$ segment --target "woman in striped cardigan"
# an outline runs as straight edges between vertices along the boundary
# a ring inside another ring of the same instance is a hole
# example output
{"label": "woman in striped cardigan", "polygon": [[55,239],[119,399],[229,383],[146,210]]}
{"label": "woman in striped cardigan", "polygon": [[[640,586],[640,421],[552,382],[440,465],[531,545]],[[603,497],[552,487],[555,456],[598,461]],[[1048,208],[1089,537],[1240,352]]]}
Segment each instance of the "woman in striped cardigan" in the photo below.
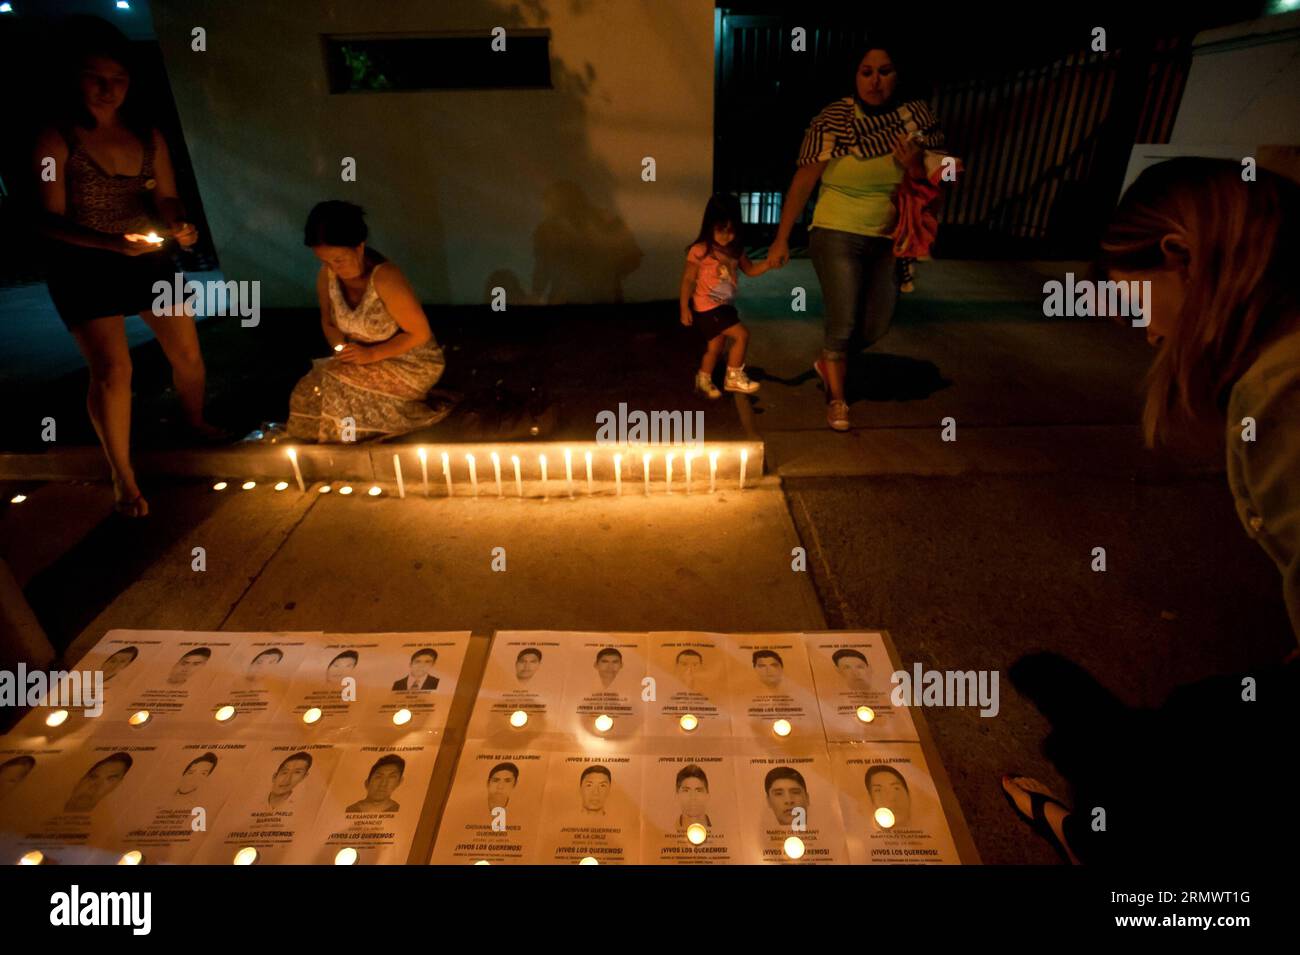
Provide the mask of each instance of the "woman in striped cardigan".
{"label": "woman in striped cardigan", "polygon": [[942,160],[943,134],[925,102],[896,97],[898,78],[893,60],[885,49],[871,48],[861,57],[856,70],[854,94],[831,103],[814,118],[806,133],[798,156],[798,166],[783,205],[782,218],[768,257],[776,268],[789,259],[789,233],[819,181],[821,185],[810,233],[810,252],[822,289],[826,313],[823,352],[813,365],[825,385],[828,399],[827,422],[835,431],[849,430],[849,419],[844,387],[847,350],[855,332],[867,346],[879,339],[889,328],[897,293],[894,233],[898,220],[897,193],[906,176],[917,182],[933,178]]}

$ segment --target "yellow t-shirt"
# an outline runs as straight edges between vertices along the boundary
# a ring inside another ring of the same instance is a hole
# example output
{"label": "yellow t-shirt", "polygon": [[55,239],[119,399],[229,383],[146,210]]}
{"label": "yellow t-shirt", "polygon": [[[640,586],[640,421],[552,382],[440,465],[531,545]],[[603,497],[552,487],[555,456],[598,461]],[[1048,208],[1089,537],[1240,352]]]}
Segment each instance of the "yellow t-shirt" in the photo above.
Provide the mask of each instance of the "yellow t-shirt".
{"label": "yellow t-shirt", "polygon": [[904,171],[890,153],[876,158],[862,159],[851,155],[834,158],[827,163],[821,178],[821,188],[814,212],[812,228],[824,228],[864,235],[889,235],[896,224],[896,211],[892,203],[893,191],[902,180]]}

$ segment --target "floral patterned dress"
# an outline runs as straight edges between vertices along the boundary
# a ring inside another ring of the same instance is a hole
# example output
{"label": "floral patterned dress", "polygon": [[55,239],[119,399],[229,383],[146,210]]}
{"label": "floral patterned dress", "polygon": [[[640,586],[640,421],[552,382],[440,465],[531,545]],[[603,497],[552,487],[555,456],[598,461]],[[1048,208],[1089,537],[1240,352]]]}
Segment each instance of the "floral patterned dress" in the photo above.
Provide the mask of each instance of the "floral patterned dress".
{"label": "floral patterned dress", "polygon": [[[345,363],[332,356],[315,360],[311,371],[298,382],[291,395],[287,432],[296,439],[329,443],[342,442],[348,418],[354,424],[356,441],[382,436],[402,434],[430,426],[445,416],[447,410],[431,406],[425,398],[444,372],[445,364],[442,348],[432,339],[401,355],[366,364]],[[347,302],[333,270],[328,271],[328,285],[333,321],[348,340],[363,344],[382,343],[402,331],[375,289],[374,275],[384,264],[375,265],[363,297],[354,309]]]}

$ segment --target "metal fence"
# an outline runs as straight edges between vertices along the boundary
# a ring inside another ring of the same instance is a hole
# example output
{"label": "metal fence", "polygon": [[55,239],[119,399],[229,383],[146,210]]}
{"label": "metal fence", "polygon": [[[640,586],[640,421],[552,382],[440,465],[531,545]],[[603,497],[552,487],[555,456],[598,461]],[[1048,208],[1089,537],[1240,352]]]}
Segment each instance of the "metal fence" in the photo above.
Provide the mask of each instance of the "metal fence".
{"label": "metal fence", "polygon": [[[1190,35],[1151,39],[1104,53],[1081,50],[994,73],[932,76],[926,86],[910,91],[928,98],[944,127],[951,150],[963,160],[967,174],[949,191],[941,217],[940,254],[957,257],[1035,256],[1056,257],[1089,254],[1117,197],[1134,143],[1167,143],[1190,65]],[[792,52],[790,24],[778,16],[727,16],[718,17],[714,188],[740,194],[751,242],[766,242],[773,236],[803,130],[822,106],[851,90],[852,75],[844,66],[866,43],[864,27],[807,27],[806,52]],[[805,209],[800,221],[806,225],[811,211]]]}

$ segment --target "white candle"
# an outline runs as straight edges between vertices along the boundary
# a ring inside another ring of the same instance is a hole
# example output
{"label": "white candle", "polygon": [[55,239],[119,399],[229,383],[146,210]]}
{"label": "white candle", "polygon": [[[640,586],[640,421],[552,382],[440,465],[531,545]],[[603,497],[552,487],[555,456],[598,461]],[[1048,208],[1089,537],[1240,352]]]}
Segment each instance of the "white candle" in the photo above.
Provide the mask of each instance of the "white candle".
{"label": "white candle", "polygon": [[650,475],[650,463],[651,455],[648,453],[643,453],[643,470],[644,492],[648,497],[650,490],[649,481]]}
{"label": "white candle", "polygon": [[287,450],[287,454],[291,462],[295,477],[301,492],[305,492],[305,484],[299,466],[297,456],[296,449],[291,447]]}
{"label": "white candle", "polygon": [[399,494],[399,499],[405,499],[405,494],[403,476],[400,461],[400,457],[396,452],[393,456],[393,460]]}
{"label": "white candle", "polygon": [[748,449],[742,449],[740,453],[740,466],[739,487],[742,491],[745,486],[745,482],[748,454]]}
{"label": "white candle", "polygon": [[571,450],[565,447],[564,452],[567,492],[571,499],[574,497],[572,470],[572,465]]}
{"label": "white candle", "polygon": [[477,498],[477,484],[476,461],[474,455],[468,453],[465,455],[470,474],[473,498]]}
{"label": "white candle", "polygon": [[621,477],[621,470],[622,454],[615,454],[613,457],[616,480],[616,495],[620,497],[622,492]]}
{"label": "white candle", "polygon": [[672,494],[672,485],[673,465],[675,453],[668,453],[666,457],[666,492]]}
{"label": "white candle", "polygon": [[441,455],[442,468],[446,483],[448,496],[452,496],[453,492],[453,484],[450,470],[449,453],[444,451]]}
{"label": "white candle", "polygon": [[539,464],[541,476],[542,487],[544,500],[548,499],[547,470],[547,460],[545,454],[539,454]]}
{"label": "white candle", "polygon": [[430,493],[428,475],[427,457],[426,450],[422,447],[417,448],[417,455],[420,461],[422,474],[424,496],[428,497]]}
{"label": "white candle", "polygon": [[591,451],[586,451],[584,454],[586,474],[587,484],[587,490],[589,495],[593,493],[592,464],[593,456]]}
{"label": "white candle", "polygon": [[522,499],[522,486],[520,466],[520,460],[518,456],[512,454],[511,458],[513,465],[515,480],[517,488],[517,495]]}
{"label": "white candle", "polygon": [[497,452],[493,451],[490,455],[493,465],[496,487],[499,498],[503,497],[502,481],[501,476],[500,458]]}
{"label": "white candle", "polygon": [[716,477],[717,463],[719,452],[716,450],[709,452],[710,476],[709,492],[714,493],[716,489]]}
{"label": "white candle", "polygon": [[692,474],[692,462],[696,452],[688,452],[684,455],[685,461],[685,471],[686,493],[691,494]]}

